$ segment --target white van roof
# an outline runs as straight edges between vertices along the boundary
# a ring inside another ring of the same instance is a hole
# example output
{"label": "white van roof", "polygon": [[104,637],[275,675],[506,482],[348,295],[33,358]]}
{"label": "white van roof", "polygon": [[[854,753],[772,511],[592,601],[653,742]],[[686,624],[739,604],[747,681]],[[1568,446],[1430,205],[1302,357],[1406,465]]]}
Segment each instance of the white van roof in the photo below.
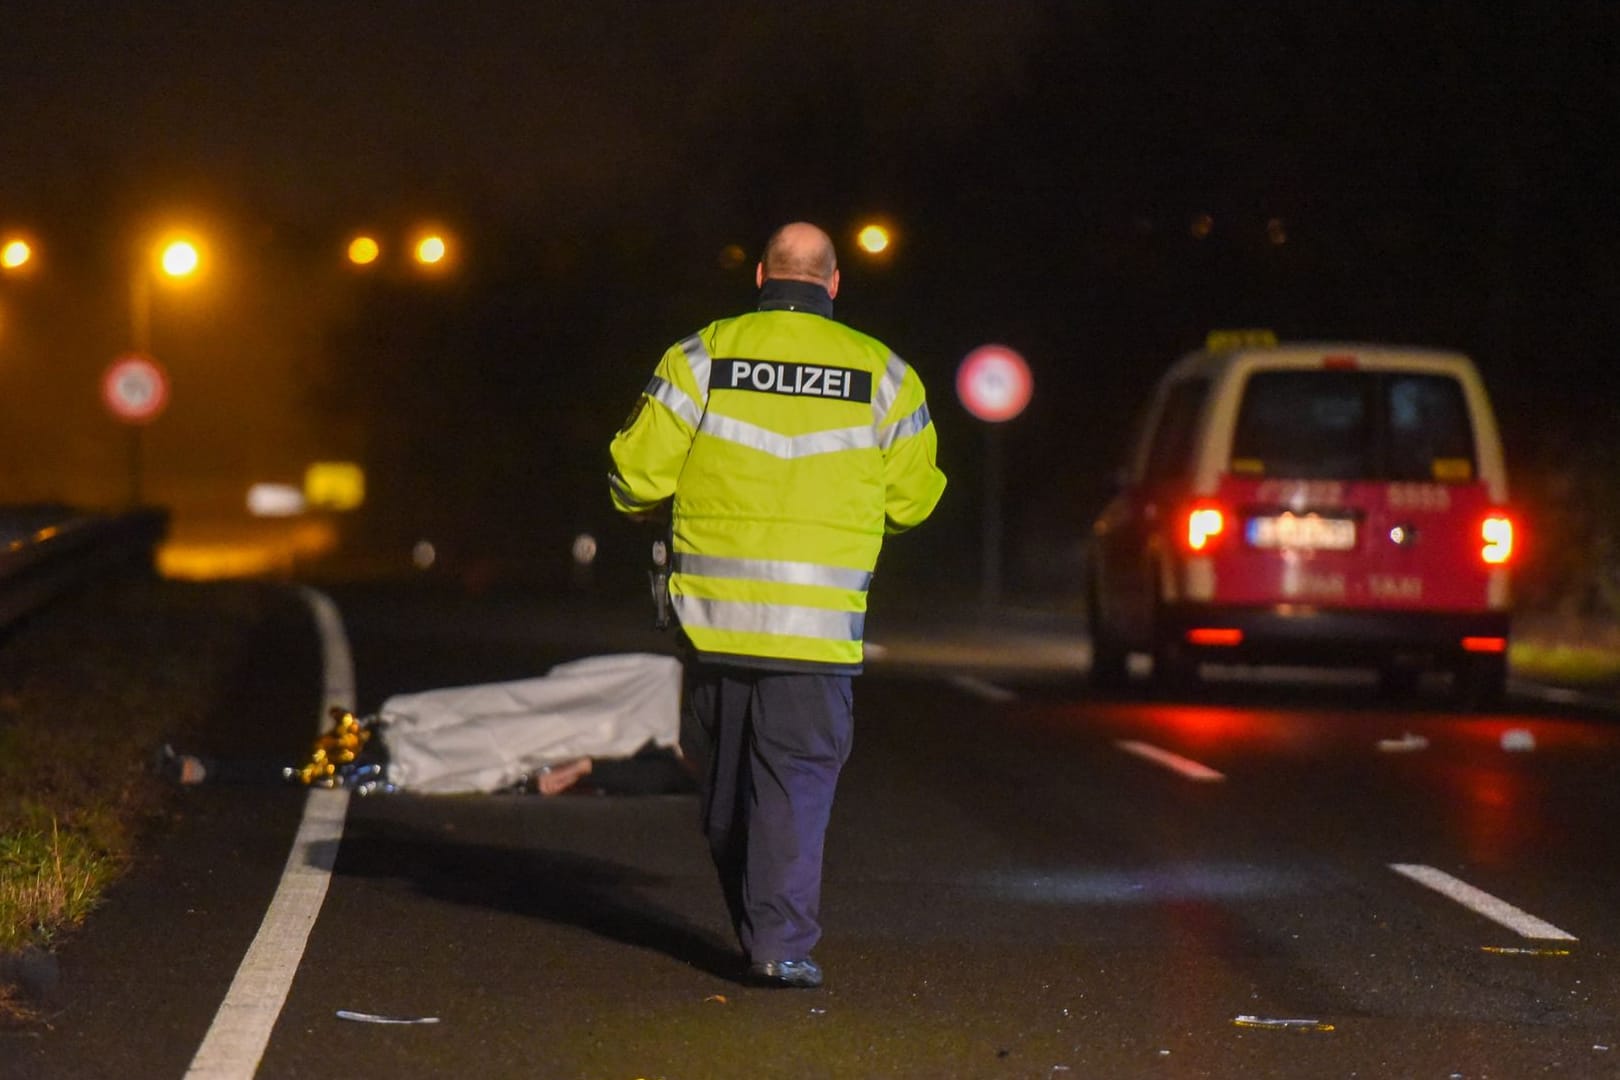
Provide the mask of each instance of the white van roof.
{"label": "white van roof", "polygon": [[1214,351],[1203,349],[1186,354],[1171,368],[1170,375],[1180,377],[1197,373],[1217,379],[1235,371],[1247,371],[1257,367],[1276,368],[1319,368],[1337,361],[1351,367],[1367,370],[1429,371],[1454,375],[1467,381],[1478,381],[1477,371],[1471,360],[1460,352],[1423,347],[1330,341],[1315,342],[1286,342],[1274,346],[1250,347]]}
{"label": "white van roof", "polygon": [[1184,355],[1167,371],[1160,384],[1159,401],[1170,384],[1189,378],[1204,378],[1211,382],[1212,394],[1206,406],[1203,451],[1194,470],[1196,489],[1212,491],[1224,466],[1238,405],[1236,390],[1254,370],[1345,368],[1349,370],[1414,372],[1453,376],[1461,383],[1473,423],[1478,471],[1496,501],[1507,500],[1506,474],[1498,427],[1482,380],[1472,360],[1461,352],[1422,347],[1336,341],[1316,341],[1240,347],[1224,350],[1201,349]]}

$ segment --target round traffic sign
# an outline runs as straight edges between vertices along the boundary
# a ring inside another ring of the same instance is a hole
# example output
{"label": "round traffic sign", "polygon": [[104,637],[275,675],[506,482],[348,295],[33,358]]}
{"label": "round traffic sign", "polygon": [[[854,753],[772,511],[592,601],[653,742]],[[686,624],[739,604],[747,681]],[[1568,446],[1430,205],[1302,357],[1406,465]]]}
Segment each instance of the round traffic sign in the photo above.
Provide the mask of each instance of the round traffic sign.
{"label": "round traffic sign", "polygon": [[976,348],[967,355],[958,368],[956,386],[959,398],[965,407],[977,418],[990,422],[1000,422],[1012,419],[1021,413],[1031,400],[1033,381],[1028,365],[1018,352],[1004,345],[990,344]]}
{"label": "round traffic sign", "polygon": [[103,401],[114,417],[128,423],[146,423],[156,418],[166,407],[169,395],[169,382],[166,373],[152,358],[139,354],[128,354],[117,359],[104,371],[101,387]]}

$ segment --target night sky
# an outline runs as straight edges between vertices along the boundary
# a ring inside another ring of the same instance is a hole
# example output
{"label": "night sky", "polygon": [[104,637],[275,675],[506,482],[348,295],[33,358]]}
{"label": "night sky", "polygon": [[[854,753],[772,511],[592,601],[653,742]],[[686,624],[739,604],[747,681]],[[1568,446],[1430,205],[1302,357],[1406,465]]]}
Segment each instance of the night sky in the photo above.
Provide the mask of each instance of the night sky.
{"label": "night sky", "polygon": [[[972,575],[985,433],[954,401],[954,365],[974,344],[1001,340],[1025,352],[1037,377],[1035,404],[1005,429],[1012,583],[1042,585],[1040,567],[1064,568],[1105,492],[1133,414],[1159,371],[1216,326],[1271,326],[1285,337],[1394,341],[1461,348],[1480,361],[1504,422],[1516,495],[1539,516],[1544,578],[1568,578],[1567,553],[1616,528],[1620,219],[1613,207],[1620,122],[1620,6],[1596,2],[1521,5],[1069,2],[818,5],[714,3],[250,4],[49,4],[12,0],[0,37],[0,231],[26,230],[42,251],[27,280],[0,279],[0,500],[110,501],[122,490],[124,439],[94,400],[95,375],[128,342],[128,272],[139,236],[169,219],[203,223],[214,268],[192,295],[156,299],[154,348],[175,376],[174,406],[146,433],[153,494],[183,508],[233,507],[253,479],[293,478],[314,458],[359,457],[369,466],[375,531],[463,530],[491,548],[550,551],[579,528],[617,537],[601,485],[606,443],[664,346],[713,318],[748,308],[759,244],[782,220],[811,218],[840,240],[845,274],[839,317],[886,340],[925,376],[952,485],[938,523],[893,559],[906,572]],[[457,238],[458,263],[437,282],[390,264],[362,280],[341,263],[347,234],[364,226],[390,241],[430,218]],[[892,258],[863,260],[849,238],[873,214],[895,227]]]}

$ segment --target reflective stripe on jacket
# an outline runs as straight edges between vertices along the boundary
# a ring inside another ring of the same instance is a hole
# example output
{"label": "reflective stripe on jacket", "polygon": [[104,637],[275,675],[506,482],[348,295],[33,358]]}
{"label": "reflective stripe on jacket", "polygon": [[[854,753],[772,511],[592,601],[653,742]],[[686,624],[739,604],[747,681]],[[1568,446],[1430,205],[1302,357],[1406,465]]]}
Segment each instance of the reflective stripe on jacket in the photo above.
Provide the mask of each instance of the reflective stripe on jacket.
{"label": "reflective stripe on jacket", "polygon": [[670,589],[677,617],[702,658],[772,667],[859,670],[868,587],[884,535],[909,529],[929,516],[945,488],[923,386],[915,372],[880,342],[819,314],[793,310],[763,310],[714,323],[667,350],[627,423],[612,442],[611,494],[617,509],[632,514],[647,512],[673,496],[673,560]]}

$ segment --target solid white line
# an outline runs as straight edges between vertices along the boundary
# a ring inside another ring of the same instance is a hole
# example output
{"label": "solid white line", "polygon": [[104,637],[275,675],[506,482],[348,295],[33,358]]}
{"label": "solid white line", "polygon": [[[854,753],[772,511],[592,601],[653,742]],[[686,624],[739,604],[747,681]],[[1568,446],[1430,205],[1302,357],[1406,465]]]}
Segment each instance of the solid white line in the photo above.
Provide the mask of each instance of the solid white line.
{"label": "solid white line", "polygon": [[1188,779],[1201,782],[1225,781],[1224,774],[1193,760],[1144,742],[1132,740],[1119,740],[1114,744],[1122,750],[1169,769]]}
{"label": "solid white line", "polygon": [[1391,869],[1440,893],[1481,915],[1530,939],[1575,941],[1574,936],[1510,904],[1433,867],[1417,864],[1390,864]]}
{"label": "solid white line", "polygon": [[[300,593],[310,607],[316,622],[323,650],[323,680],[326,706],[338,706],[351,711],[356,708],[355,676],[351,650],[339,611],[329,597],[315,589],[301,588]],[[324,707],[318,722],[319,730],[324,730],[332,724]]]}
{"label": "solid white line", "polygon": [[[248,1080],[255,1074],[285,1000],[325,896],[341,839],[350,793],[347,789],[311,790],[278,889],[224,999],[187,1072],[186,1076]],[[312,610],[322,643],[324,703],[351,710],[355,707],[353,660],[337,609],[326,595],[305,588],[302,593]],[[329,724],[324,707],[321,720],[322,729]]]}
{"label": "solid white line", "polygon": [[1013,691],[976,677],[965,675],[953,675],[946,680],[949,684],[983,700],[999,704],[1016,700],[1018,695]]}

